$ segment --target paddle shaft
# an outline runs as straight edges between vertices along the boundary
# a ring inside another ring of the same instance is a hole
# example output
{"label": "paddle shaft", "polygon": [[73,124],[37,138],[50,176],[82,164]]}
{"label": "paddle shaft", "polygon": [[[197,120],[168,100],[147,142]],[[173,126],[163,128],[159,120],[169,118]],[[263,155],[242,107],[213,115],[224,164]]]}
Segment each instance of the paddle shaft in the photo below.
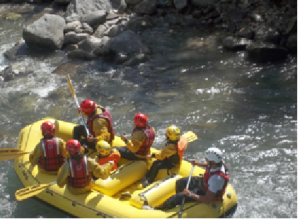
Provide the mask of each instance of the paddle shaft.
{"label": "paddle shaft", "polygon": [[[178,218],[181,218],[183,206],[184,206],[185,198],[185,197],[184,195],[182,202],[179,213],[178,214]],[[186,189],[188,189],[190,182],[194,167],[194,165],[193,165],[190,173],[186,187]]]}
{"label": "paddle shaft", "polygon": [[[68,83],[70,91],[74,99],[78,109],[79,107],[80,109],[80,106],[75,93],[73,86],[71,82],[70,76],[68,74],[67,78],[68,76]],[[83,116],[81,110],[80,113],[85,129],[88,137],[90,134],[89,130],[86,124]]]}
{"label": "paddle shaft", "polygon": [[23,155],[31,153],[33,151],[30,151],[28,152],[17,149],[11,148],[2,148],[4,149],[0,149],[0,161],[4,161],[8,160],[15,159]]}

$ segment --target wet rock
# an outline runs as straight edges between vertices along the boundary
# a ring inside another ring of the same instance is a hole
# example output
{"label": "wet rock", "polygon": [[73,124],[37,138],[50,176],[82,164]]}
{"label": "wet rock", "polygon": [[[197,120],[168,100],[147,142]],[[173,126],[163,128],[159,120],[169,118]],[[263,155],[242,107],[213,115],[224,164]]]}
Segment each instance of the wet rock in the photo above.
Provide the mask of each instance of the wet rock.
{"label": "wet rock", "polygon": [[255,32],[255,37],[253,38],[257,41],[261,41],[268,42],[276,44],[278,44],[280,41],[281,36],[280,36],[279,32],[273,29],[266,26],[261,25]]}
{"label": "wet rock", "polygon": [[67,33],[73,31],[78,28],[81,28],[82,26],[81,22],[79,21],[73,21],[71,22],[66,24],[66,25],[64,29],[64,33]]}
{"label": "wet rock", "polygon": [[112,11],[111,11],[107,14],[106,19],[106,21],[115,19],[119,17],[120,16]]}
{"label": "wet rock", "polygon": [[142,16],[144,17],[134,17],[128,21],[127,25],[127,29],[131,30],[135,32],[137,32],[142,31],[149,28],[153,26],[153,22],[151,17],[147,16]]}
{"label": "wet rock", "polygon": [[107,30],[106,31],[104,34],[105,35],[111,38],[112,38],[118,35],[123,31],[124,31],[125,27],[124,25],[115,25],[111,27]]}
{"label": "wet rock", "polygon": [[72,13],[72,14],[66,17],[65,20],[67,23],[75,21],[79,21],[80,20],[80,16],[75,13]]}
{"label": "wet rock", "polygon": [[92,27],[88,24],[86,23],[82,23],[82,28],[83,32],[82,30],[83,33],[87,33],[91,35],[92,35],[94,31]]}
{"label": "wet rock", "polygon": [[82,23],[86,23],[90,26],[94,28],[98,27],[99,25],[104,23],[106,19],[107,13],[107,11],[105,10],[98,10],[86,14],[82,16],[81,21]]}
{"label": "wet rock", "polygon": [[174,0],[174,4],[176,9],[179,10],[180,10],[186,7],[188,3],[187,0]]}
{"label": "wet rock", "polygon": [[217,0],[192,0],[191,2],[194,6],[201,7],[205,7],[213,5],[217,2],[219,1]]}
{"label": "wet rock", "polygon": [[75,50],[78,49],[78,44],[67,44],[67,45],[63,47],[64,51],[68,52],[67,53]]}
{"label": "wet rock", "polygon": [[273,62],[282,61],[287,58],[288,53],[287,49],[286,49],[283,47],[274,45],[274,44],[258,42],[259,43],[253,43],[246,47],[247,52],[248,56],[249,59],[254,61],[257,62]]}
{"label": "wet rock", "polygon": [[137,13],[137,14],[144,15],[150,15],[154,13],[155,13],[156,9],[156,2],[152,0],[142,0],[141,2],[134,6],[133,11]]}
{"label": "wet rock", "polygon": [[286,41],[286,46],[289,51],[293,53],[297,53],[297,35],[296,33],[291,35],[288,38],[287,43]]}
{"label": "wet rock", "polygon": [[58,15],[46,14],[39,19],[34,22],[23,29],[23,37],[26,43],[30,48],[47,50],[52,51],[57,49],[61,49],[64,41],[64,35],[63,31],[66,24],[64,19]]}
{"label": "wet rock", "polygon": [[4,82],[10,81],[14,79],[15,77],[15,72],[13,72],[13,70],[11,66],[7,66],[1,73],[0,71],[0,76],[3,78]]}
{"label": "wet rock", "polygon": [[95,58],[97,57],[91,53],[89,53],[81,49],[77,49],[68,53],[68,57],[72,59],[90,60],[94,59]]}
{"label": "wet rock", "polygon": [[59,4],[64,4],[65,5],[70,3],[72,1],[70,0],[55,0],[53,1]]}
{"label": "wet rock", "polygon": [[105,49],[106,44],[110,41],[110,38],[106,36],[105,36],[101,38],[101,44],[93,51],[96,56],[101,56],[106,52]]}
{"label": "wet rock", "polygon": [[105,49],[107,53],[115,53],[113,54],[120,53],[129,54],[144,53],[148,53],[150,52],[149,48],[145,45],[144,44],[139,36],[133,32],[129,30],[123,32],[119,35],[113,38],[106,44],[106,48]]}
{"label": "wet rock", "polygon": [[291,18],[285,31],[286,36],[287,35],[290,35],[292,33],[296,33],[297,31],[297,18],[296,16]]}
{"label": "wet rock", "polygon": [[101,46],[102,44],[102,40],[99,38],[92,36],[91,36],[87,38],[86,39],[81,41],[78,45],[78,48],[84,51],[89,53],[93,53],[93,52],[96,48]]}
{"label": "wet rock", "polygon": [[86,33],[76,33],[72,31],[73,32],[68,32],[66,35],[65,33],[64,44],[77,43],[85,39],[90,35]]}
{"label": "wet rock", "polygon": [[141,53],[140,54],[136,54],[128,60],[123,63],[122,65],[125,66],[133,66],[147,61],[151,58],[148,55]]}
{"label": "wet rock", "polygon": [[254,30],[252,28],[244,27],[238,31],[237,36],[241,37],[242,38],[253,39],[254,37]]}
{"label": "wet rock", "polygon": [[53,74],[64,75],[71,74],[71,75],[76,73],[78,68],[80,67],[80,64],[78,64],[67,62],[68,63],[64,63],[59,66],[52,72]]}
{"label": "wet rock", "polygon": [[99,38],[103,37],[105,32],[107,29],[108,28],[104,25],[99,25],[94,34],[94,36]]}
{"label": "wet rock", "polygon": [[68,5],[66,13],[66,16],[68,16],[74,13],[78,14],[79,16],[83,16],[91,12],[93,12],[99,10],[104,10],[108,11],[111,9],[112,9],[111,1],[109,0],[72,0],[70,4]]}
{"label": "wet rock", "polygon": [[230,36],[228,37],[227,37],[223,40],[223,44],[224,48],[234,51],[245,50],[247,46],[251,44],[253,42],[250,40],[245,38],[241,38]]}
{"label": "wet rock", "polygon": [[143,0],[125,0],[126,4],[131,5],[135,5],[141,2]]}

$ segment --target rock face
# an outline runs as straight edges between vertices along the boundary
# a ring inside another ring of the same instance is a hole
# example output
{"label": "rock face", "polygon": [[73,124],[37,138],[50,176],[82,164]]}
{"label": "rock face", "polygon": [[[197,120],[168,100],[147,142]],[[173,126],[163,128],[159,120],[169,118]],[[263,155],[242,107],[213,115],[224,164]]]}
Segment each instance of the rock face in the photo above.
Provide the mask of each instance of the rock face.
{"label": "rock face", "polygon": [[94,11],[101,10],[110,10],[112,7],[110,0],[72,0],[68,7],[66,12],[66,16],[70,16],[72,13],[76,13],[77,15],[82,16]]}
{"label": "rock face", "polygon": [[23,29],[23,37],[28,47],[36,49],[41,49],[51,51],[61,49],[64,41],[64,33],[63,31],[66,24],[64,19],[58,15],[46,14],[40,18],[30,25],[29,25]]}

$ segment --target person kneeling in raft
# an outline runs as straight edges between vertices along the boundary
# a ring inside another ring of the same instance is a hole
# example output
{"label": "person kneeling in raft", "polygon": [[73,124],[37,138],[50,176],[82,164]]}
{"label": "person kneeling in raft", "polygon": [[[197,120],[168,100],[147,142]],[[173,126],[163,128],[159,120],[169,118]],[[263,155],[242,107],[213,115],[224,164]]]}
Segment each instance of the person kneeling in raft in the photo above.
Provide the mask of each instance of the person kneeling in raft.
{"label": "person kneeling in raft", "polygon": [[114,170],[118,168],[118,166],[117,165],[121,158],[120,154],[117,149],[111,147],[111,145],[107,142],[103,140],[101,140],[97,143],[96,147],[96,151],[97,150],[99,154],[95,157],[96,162],[101,165],[102,165],[110,161],[114,161],[114,166],[113,164],[112,170]]}
{"label": "person kneeling in raft", "polygon": [[109,177],[111,169],[114,165],[114,161],[109,161],[105,164],[100,166],[95,160],[84,155],[84,149],[81,145],[79,141],[74,139],[70,139],[66,144],[66,150],[70,153],[70,158],[63,165],[59,171],[57,178],[57,184],[61,189],[66,183],[68,188],[71,193],[76,195],[85,193],[91,191],[93,185],[92,182],[92,174],[98,178],[105,179]]}

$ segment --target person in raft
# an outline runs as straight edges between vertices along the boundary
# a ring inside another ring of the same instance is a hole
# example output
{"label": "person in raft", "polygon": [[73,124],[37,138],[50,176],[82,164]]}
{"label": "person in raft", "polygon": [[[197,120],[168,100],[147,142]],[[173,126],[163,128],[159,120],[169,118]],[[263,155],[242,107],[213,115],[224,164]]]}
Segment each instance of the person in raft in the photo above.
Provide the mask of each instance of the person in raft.
{"label": "person in raft", "polygon": [[79,141],[74,139],[72,139],[66,142],[66,149],[70,155],[70,157],[63,165],[59,171],[57,177],[57,184],[61,189],[66,183],[68,188],[71,193],[76,195],[85,193],[91,191],[92,187],[92,174],[98,178],[105,179],[109,177],[111,169],[114,165],[114,161],[110,161],[105,164],[100,166],[95,160],[87,157],[84,153],[84,149],[81,145]]}
{"label": "person in raft", "polygon": [[192,160],[191,163],[206,168],[206,170],[203,177],[197,176],[192,176],[189,186],[189,189],[184,188],[187,186],[188,177],[179,179],[176,182],[176,194],[167,199],[164,203],[159,206],[155,208],[161,210],[170,209],[178,205],[181,205],[183,197],[186,196],[185,202],[190,202],[195,201],[204,203],[208,204],[214,201],[222,200],[222,196],[224,195],[226,187],[229,181],[229,172],[228,168],[223,161],[223,155],[220,149],[213,147],[207,149],[205,153],[205,157],[206,163],[200,163],[196,160]]}
{"label": "person in raft", "polygon": [[153,182],[157,175],[159,171],[159,170],[164,169],[169,169],[168,170],[172,168],[180,165],[183,157],[184,150],[186,149],[187,145],[187,141],[185,137],[180,135],[180,130],[177,126],[173,125],[170,125],[166,130],[166,140],[165,147],[161,150],[156,153],[150,154],[152,155],[147,155],[146,158],[149,159],[156,158],[157,160],[153,162],[153,163],[150,169],[147,173],[141,186],[144,188],[146,187]]}
{"label": "person in raft", "polygon": [[97,143],[96,148],[98,154],[95,158],[96,162],[101,165],[102,165],[108,162],[109,161],[114,161],[114,166],[113,164],[112,170],[118,169],[116,168],[118,167],[117,165],[121,158],[120,154],[117,149],[111,147],[111,145],[107,142],[103,140],[101,140]]}
{"label": "person in raft", "polygon": [[51,121],[46,121],[42,123],[41,128],[43,138],[36,146],[33,152],[29,155],[29,159],[30,163],[34,166],[38,164],[39,170],[46,173],[53,174],[57,174],[58,169],[62,166],[64,162],[64,158],[67,154],[65,146],[65,141],[59,138],[54,136],[55,130],[55,126]]}
{"label": "person in raft", "polygon": [[135,127],[133,131],[131,136],[131,140],[128,140],[125,135],[122,135],[121,138],[126,144],[126,147],[117,147],[121,155],[121,157],[130,160],[146,160],[146,155],[150,155],[150,149],[155,139],[156,133],[155,129],[148,124],[148,118],[145,114],[141,113],[137,113],[134,117],[133,119]]}
{"label": "person in raft", "polygon": [[74,127],[73,134],[73,138],[78,140],[85,148],[87,151],[89,147],[90,148],[95,150],[96,143],[101,140],[105,140],[111,144],[114,138],[114,134],[113,123],[111,115],[109,111],[103,107],[94,103],[96,102],[92,101],[92,100],[87,99],[80,103],[80,108],[78,109],[78,113],[82,112],[83,116],[87,116],[87,124],[90,134],[88,137],[84,125],[79,125]]}

